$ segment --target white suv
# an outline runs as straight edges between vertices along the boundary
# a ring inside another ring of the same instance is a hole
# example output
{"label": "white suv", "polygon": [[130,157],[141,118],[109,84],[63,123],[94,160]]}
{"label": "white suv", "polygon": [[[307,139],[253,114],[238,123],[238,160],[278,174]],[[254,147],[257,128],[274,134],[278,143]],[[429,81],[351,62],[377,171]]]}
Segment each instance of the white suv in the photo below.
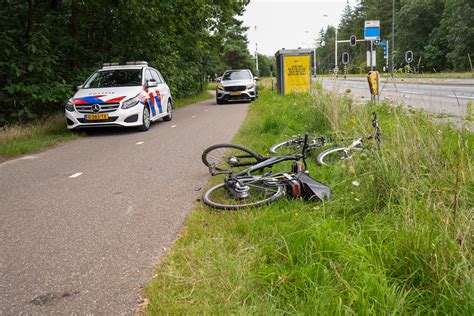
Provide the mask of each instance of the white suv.
{"label": "white suv", "polygon": [[172,97],[168,86],[161,75],[156,69],[149,67],[146,62],[128,62],[124,64],[112,63],[105,63],[102,68],[91,75],[83,85],[79,86],[76,94],[67,102],[65,110],[68,128],[73,129],[95,127],[121,126],[126,127],[137,127],[143,131],[149,130],[151,122],[161,119],[169,122],[172,118]]}
{"label": "white suv", "polygon": [[256,81],[259,79],[253,76],[250,70],[246,69],[242,69],[240,70],[227,70],[223,75],[216,88],[216,103],[221,104],[225,103],[229,101],[237,101],[241,100],[254,101],[258,96],[258,89]]}

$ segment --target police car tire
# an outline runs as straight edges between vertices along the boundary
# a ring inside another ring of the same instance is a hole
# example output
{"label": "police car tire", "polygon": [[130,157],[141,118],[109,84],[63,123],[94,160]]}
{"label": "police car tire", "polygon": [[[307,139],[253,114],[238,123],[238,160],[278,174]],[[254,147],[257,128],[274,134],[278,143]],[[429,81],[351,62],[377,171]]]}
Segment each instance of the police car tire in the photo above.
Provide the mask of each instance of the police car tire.
{"label": "police car tire", "polygon": [[[145,105],[143,109],[142,121],[142,125],[138,127],[139,131],[145,131],[149,130],[151,123],[150,115],[150,111],[148,105]],[[148,124],[145,123],[145,118],[148,117]],[[145,112],[149,113],[147,114],[149,115],[145,115]]]}
{"label": "police car tire", "polygon": [[163,116],[163,121],[171,121],[172,119],[172,104],[171,100],[168,100],[167,111],[168,111],[168,115],[164,117]]}

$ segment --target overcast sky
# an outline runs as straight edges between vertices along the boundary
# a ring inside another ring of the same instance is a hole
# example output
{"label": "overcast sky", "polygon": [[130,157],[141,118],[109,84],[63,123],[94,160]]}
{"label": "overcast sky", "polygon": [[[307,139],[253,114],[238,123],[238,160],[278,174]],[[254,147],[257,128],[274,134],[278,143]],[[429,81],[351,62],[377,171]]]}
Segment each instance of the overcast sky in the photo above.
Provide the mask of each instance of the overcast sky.
{"label": "overcast sky", "polygon": [[[314,47],[314,41],[317,37],[320,30],[328,25],[338,25],[343,10],[348,0],[251,0],[242,18],[245,26],[250,27],[247,33],[249,41],[249,50],[253,55],[255,51],[255,44],[257,41],[258,47],[258,52],[267,55],[274,55],[276,51],[282,48],[288,49],[301,47],[303,48]],[[356,4],[356,0],[350,0],[349,3],[352,7]]]}

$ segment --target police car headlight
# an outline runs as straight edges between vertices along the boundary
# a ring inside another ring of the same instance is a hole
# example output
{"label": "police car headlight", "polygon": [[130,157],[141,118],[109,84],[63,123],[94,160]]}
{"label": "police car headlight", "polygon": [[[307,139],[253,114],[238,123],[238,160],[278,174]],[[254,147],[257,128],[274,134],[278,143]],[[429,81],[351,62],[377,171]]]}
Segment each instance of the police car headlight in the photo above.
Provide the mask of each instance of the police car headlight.
{"label": "police car headlight", "polygon": [[73,112],[75,110],[74,105],[71,101],[69,101],[67,102],[65,107],[67,111]]}
{"label": "police car headlight", "polygon": [[248,89],[252,89],[256,86],[253,84],[249,84],[249,86],[248,84],[246,88]]}
{"label": "police car headlight", "polygon": [[123,102],[121,108],[124,109],[128,109],[138,104],[139,100],[137,97],[135,97],[130,99],[129,99]]}
{"label": "police car headlight", "polygon": [[224,89],[225,88],[221,85],[219,85],[218,84],[217,89],[223,91]]}

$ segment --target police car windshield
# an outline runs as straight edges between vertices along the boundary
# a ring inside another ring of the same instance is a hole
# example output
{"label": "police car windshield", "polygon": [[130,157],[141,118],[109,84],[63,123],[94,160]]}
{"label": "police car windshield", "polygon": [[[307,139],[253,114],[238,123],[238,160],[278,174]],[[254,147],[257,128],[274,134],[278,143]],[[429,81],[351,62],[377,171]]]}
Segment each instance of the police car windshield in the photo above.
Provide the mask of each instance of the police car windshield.
{"label": "police car windshield", "polygon": [[245,80],[252,79],[252,78],[249,72],[244,70],[245,71],[230,71],[225,73],[222,80]]}
{"label": "police car windshield", "polygon": [[84,88],[101,88],[112,87],[135,86],[140,86],[142,83],[142,73],[141,69],[117,69],[113,70],[106,70],[97,72],[85,83]]}

